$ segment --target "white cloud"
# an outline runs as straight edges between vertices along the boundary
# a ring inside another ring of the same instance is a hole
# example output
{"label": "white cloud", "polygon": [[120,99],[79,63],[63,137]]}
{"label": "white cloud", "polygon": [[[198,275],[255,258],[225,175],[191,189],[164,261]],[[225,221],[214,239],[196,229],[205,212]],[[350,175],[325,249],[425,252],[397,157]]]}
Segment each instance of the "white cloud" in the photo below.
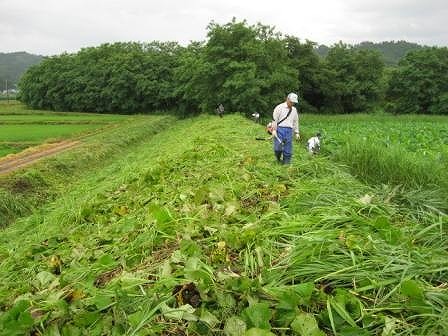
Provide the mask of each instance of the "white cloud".
{"label": "white cloud", "polygon": [[171,0],[158,1],[130,0],[125,2],[116,0],[42,0],[38,1],[18,0],[0,0],[0,52],[23,50],[43,54],[57,54],[65,51],[74,52],[83,47],[118,41],[176,41],[185,44],[192,40],[203,40],[206,36],[206,27],[212,20],[219,23],[227,23],[235,16],[238,20],[247,19],[250,24],[258,22],[276,27],[277,31],[322,43],[331,44],[340,40],[350,43],[355,43],[367,40],[375,41],[404,39],[425,44],[448,45],[448,29],[444,22],[448,14],[448,6],[445,1],[439,0],[420,1],[416,0],[323,0],[305,1],[279,0],[275,1],[209,0],[193,0],[189,1]]}

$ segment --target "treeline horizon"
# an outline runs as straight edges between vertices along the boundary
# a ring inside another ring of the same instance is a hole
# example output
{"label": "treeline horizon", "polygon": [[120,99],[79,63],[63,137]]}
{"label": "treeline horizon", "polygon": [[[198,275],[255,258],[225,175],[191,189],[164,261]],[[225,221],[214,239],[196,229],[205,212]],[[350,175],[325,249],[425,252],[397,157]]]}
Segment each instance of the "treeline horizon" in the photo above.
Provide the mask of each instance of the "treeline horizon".
{"label": "treeline horizon", "polygon": [[[393,113],[448,114],[448,49],[444,47],[423,47],[410,50],[393,68],[386,65],[383,55],[379,51],[369,49],[366,43],[362,47],[338,43],[328,49],[324,58],[316,53],[316,43],[276,32],[273,27],[260,24],[248,25],[246,21],[234,21],[222,25],[211,22],[207,28],[207,40],[202,42],[192,42],[185,47],[176,42],[121,42],[85,48],[76,53],[59,55],[45,58],[40,63],[29,68],[19,83],[20,94],[19,99],[32,108],[41,109],[109,113],[147,113],[171,110],[184,116],[204,112],[212,112],[218,103],[222,103],[228,111],[250,114],[256,111],[266,116],[279,101],[290,91],[297,91],[300,97],[299,106],[300,112],[327,113],[347,113],[370,112],[378,109]],[[413,46],[403,44],[404,49]]]}

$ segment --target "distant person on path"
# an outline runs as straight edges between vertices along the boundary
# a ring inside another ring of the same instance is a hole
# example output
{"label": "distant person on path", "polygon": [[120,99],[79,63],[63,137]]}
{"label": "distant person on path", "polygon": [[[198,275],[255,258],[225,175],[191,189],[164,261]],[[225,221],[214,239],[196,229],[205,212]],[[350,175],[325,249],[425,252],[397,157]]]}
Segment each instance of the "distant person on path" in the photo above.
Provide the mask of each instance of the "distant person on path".
{"label": "distant person on path", "polygon": [[254,122],[258,123],[260,118],[260,114],[257,112],[253,113],[252,115]]}
{"label": "distant person on path", "polygon": [[219,116],[220,117],[222,118],[224,113],[224,107],[221,103],[217,106],[216,111],[216,112]]}
{"label": "distant person on path", "polygon": [[307,148],[309,153],[314,154],[318,154],[320,150],[320,142],[321,134],[319,131],[315,136],[310,138],[307,142]]}
{"label": "distant person on path", "polygon": [[298,103],[298,96],[294,93],[289,93],[286,99],[286,101],[276,106],[273,112],[273,120],[272,124],[273,128],[273,140],[275,157],[279,163],[286,164],[290,164],[292,155],[292,144],[293,132],[297,140],[300,140],[299,125],[299,119],[297,109],[293,105]]}

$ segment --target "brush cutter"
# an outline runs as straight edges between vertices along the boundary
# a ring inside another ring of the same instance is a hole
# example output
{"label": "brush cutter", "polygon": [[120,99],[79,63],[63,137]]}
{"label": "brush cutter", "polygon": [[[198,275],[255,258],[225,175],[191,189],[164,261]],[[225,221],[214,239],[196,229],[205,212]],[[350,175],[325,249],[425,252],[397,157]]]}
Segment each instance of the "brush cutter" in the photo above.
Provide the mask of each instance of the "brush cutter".
{"label": "brush cutter", "polygon": [[274,131],[276,130],[272,131],[272,134],[278,142],[282,145],[284,145],[284,143],[278,136],[276,131]]}
{"label": "brush cutter", "polygon": [[270,122],[266,127],[266,131],[274,137],[275,137],[278,142],[283,145],[284,145],[284,143],[278,136],[276,131],[273,126],[272,122]]}
{"label": "brush cutter", "polygon": [[[256,137],[255,139],[260,141],[264,141],[271,140],[272,138],[272,136],[270,137],[265,138],[261,137]],[[284,145],[284,142],[280,140],[280,139],[276,134],[272,134],[281,145]]]}

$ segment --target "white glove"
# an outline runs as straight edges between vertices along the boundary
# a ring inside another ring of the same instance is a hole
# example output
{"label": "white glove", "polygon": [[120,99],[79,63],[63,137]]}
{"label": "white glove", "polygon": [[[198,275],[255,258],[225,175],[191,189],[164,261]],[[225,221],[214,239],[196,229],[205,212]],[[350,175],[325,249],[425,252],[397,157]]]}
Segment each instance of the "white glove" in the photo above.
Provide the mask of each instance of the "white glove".
{"label": "white glove", "polygon": [[295,134],[296,140],[300,140],[300,134],[298,133]]}

